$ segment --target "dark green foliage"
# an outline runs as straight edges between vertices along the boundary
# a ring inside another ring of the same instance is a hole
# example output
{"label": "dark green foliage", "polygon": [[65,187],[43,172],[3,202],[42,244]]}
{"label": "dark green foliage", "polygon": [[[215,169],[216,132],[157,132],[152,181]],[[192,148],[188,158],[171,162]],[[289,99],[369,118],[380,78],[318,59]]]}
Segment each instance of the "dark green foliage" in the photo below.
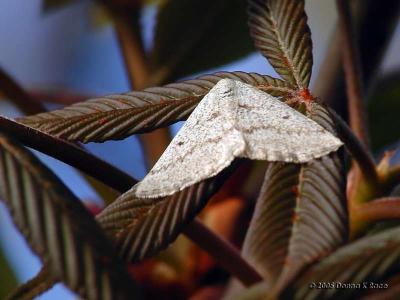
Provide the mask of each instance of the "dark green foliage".
{"label": "dark green foliage", "polygon": [[399,140],[400,135],[399,131],[400,125],[400,119],[399,115],[400,109],[400,73],[394,73],[380,79],[374,88],[374,92],[371,96],[368,102],[368,117],[372,148],[375,151],[382,151],[384,147],[393,146],[393,144]]}
{"label": "dark green foliage", "polygon": [[170,0],[161,5],[156,24],[154,45],[151,56],[151,61],[158,82],[169,82],[188,75],[225,64],[242,57],[255,50],[248,32],[246,10],[247,0]]}

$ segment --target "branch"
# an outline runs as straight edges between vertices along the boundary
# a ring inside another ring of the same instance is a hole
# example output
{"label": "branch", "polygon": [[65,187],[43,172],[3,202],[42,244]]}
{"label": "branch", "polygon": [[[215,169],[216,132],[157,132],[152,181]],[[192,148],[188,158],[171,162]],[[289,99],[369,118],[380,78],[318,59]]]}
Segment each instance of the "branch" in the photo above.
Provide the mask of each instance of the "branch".
{"label": "branch", "polygon": [[33,90],[28,90],[29,96],[35,100],[42,102],[47,102],[60,104],[65,105],[71,105],[75,103],[81,102],[95,97],[93,95],[85,94],[80,94],[64,90],[51,90],[35,89]]}
{"label": "branch", "polygon": [[6,300],[26,300],[33,299],[37,297],[43,293],[51,288],[58,281],[51,278],[46,267],[43,267],[36,276],[28,281],[17,288],[6,297]]}
{"label": "branch", "polygon": [[131,86],[134,89],[143,89],[147,87],[149,82],[150,74],[147,61],[141,41],[141,40],[137,33],[132,28],[129,21],[129,15],[119,12],[114,21],[118,39],[122,52],[125,63],[126,69]]}
{"label": "branch", "polygon": [[347,149],[353,158],[356,162],[362,173],[364,177],[372,186],[377,187],[378,185],[378,177],[375,163],[373,158],[370,153],[355,135],[345,122],[334,110],[328,108],[332,118],[335,123],[338,135],[345,145]]}
{"label": "branch", "polygon": [[354,30],[348,0],[337,0],[336,2],[339,15],[339,25],[342,42],[342,57],[344,68],[346,84],[346,91],[348,100],[349,120],[350,126],[358,138],[366,145],[368,145],[367,125],[365,119],[365,109],[363,101],[363,95],[361,71],[358,49],[355,42],[354,35]]}
{"label": "branch", "polygon": [[33,97],[28,94],[8,75],[4,70],[0,68],[0,89],[3,94],[10,100],[23,112],[28,115],[32,114],[36,114],[42,112],[46,110],[44,106],[40,102],[36,101]]}
{"label": "branch", "polygon": [[389,169],[387,174],[385,174],[385,177],[383,181],[383,185],[384,191],[389,192],[396,186],[400,183],[400,165],[395,165]]}
{"label": "branch", "polygon": [[[373,88],[376,76],[389,43],[392,37],[398,23],[398,19],[400,12],[400,1],[396,0],[386,0],[384,5],[378,1],[372,0],[352,0],[351,2],[353,23],[356,28],[358,38],[357,39],[361,56],[361,64],[363,72],[363,82],[368,95]],[[346,98],[345,87],[342,69],[340,54],[341,47],[339,29],[337,26],[332,35],[320,69],[313,86],[313,94],[317,95],[336,110],[342,117],[348,112],[342,100]],[[375,22],[382,19],[386,20],[383,22]]]}
{"label": "branch", "polygon": [[198,220],[194,220],[183,232],[201,248],[207,252],[222,266],[228,271],[239,279],[245,286],[250,286],[258,282],[262,281],[262,277],[243,259],[235,247],[211,231]]}
{"label": "branch", "polygon": [[[133,16],[122,9],[117,8],[103,0],[108,8],[114,16],[114,21],[117,35],[125,63],[126,69],[132,90],[141,90],[147,87],[150,83],[150,71],[140,35],[140,27],[138,23],[137,16]],[[140,136],[140,140],[146,154],[147,162],[148,166],[150,167],[155,164],[168,145],[171,139],[168,128],[162,128],[150,133]],[[135,18],[135,24],[130,23],[132,18]],[[138,11],[134,12],[138,14]]]}
{"label": "branch", "polygon": [[358,221],[368,222],[385,220],[400,219],[400,197],[388,197],[386,198],[379,198],[369,202],[359,205],[354,208],[354,218]]}
{"label": "branch", "polygon": [[6,118],[0,116],[0,130],[16,139],[23,144],[29,147],[51,156],[72,166],[109,186],[118,191],[126,191],[138,182],[128,175],[104,161],[92,155],[75,145],[49,135]]}

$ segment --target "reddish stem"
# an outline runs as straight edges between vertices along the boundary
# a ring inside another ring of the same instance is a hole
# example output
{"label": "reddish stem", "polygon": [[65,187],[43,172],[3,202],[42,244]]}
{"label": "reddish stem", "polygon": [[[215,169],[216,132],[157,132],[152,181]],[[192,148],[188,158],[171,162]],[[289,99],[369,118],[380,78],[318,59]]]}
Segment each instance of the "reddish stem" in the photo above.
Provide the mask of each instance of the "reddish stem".
{"label": "reddish stem", "polygon": [[73,144],[54,137],[32,128],[23,125],[6,118],[0,116],[0,132],[3,132],[16,139],[20,142],[25,145],[62,161],[70,165],[87,174],[120,192],[124,192],[138,181],[104,161],[94,156],[77,146]]}
{"label": "reddish stem", "polygon": [[216,261],[228,271],[235,276],[245,285],[250,286],[258,282],[262,281],[262,277],[244,260],[236,248],[216,234],[210,230],[198,220],[194,220],[183,232],[201,248],[207,252],[216,259]]}
{"label": "reddish stem", "polygon": [[356,162],[364,177],[374,188],[378,188],[378,176],[375,162],[372,156],[363,143],[356,137],[352,131],[341,117],[332,109],[328,109],[334,122],[335,122],[338,135],[345,145],[348,151]]}
{"label": "reddish stem", "polygon": [[87,100],[94,97],[94,95],[84,94],[80,94],[69,91],[63,90],[40,90],[34,89],[36,90],[27,90],[30,97],[39,102],[47,102],[60,104],[65,105],[70,105]]}
{"label": "reddish stem", "polygon": [[[148,65],[146,55],[144,51],[140,34],[140,27],[137,19],[135,22],[135,27],[130,20],[134,17],[124,10],[116,9],[111,5],[107,7],[115,16],[115,27],[126,69],[132,89],[139,90],[146,88],[150,82],[151,74]],[[143,148],[146,155],[146,162],[149,168],[154,165],[162,154],[169,143],[171,138],[169,133],[168,128],[161,128],[149,133],[139,136]]]}
{"label": "reddish stem", "polygon": [[349,120],[350,126],[358,138],[366,145],[368,145],[368,140],[367,129],[365,118],[365,109],[363,101],[363,93],[361,75],[361,67],[359,57],[359,52],[354,37],[355,37],[349,4],[349,0],[337,0],[336,2],[339,15],[339,25],[342,43],[342,56],[345,75],[346,87],[346,91],[348,99]]}
{"label": "reddish stem", "polygon": [[9,294],[6,298],[7,300],[26,299],[33,299],[37,297],[49,289],[57,283],[58,281],[51,277],[46,266],[44,266],[34,277],[25,283],[21,285]]}
{"label": "reddish stem", "polygon": [[39,102],[25,92],[5,71],[0,68],[0,88],[1,92],[17,106],[20,110],[26,114],[36,114],[45,111],[45,107]]}
{"label": "reddish stem", "polygon": [[400,197],[389,197],[385,198],[379,198],[369,202],[359,205],[354,208],[354,218],[358,221],[368,222],[384,220],[399,219],[400,217]]}

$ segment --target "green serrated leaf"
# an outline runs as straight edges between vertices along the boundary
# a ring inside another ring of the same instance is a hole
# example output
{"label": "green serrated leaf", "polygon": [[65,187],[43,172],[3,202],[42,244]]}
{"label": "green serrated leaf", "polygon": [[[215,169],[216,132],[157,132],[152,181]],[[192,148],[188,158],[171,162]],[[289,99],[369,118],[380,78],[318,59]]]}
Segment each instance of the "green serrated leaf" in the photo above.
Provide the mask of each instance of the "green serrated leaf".
{"label": "green serrated leaf", "polygon": [[237,166],[237,162],[233,164],[216,176],[194,185],[170,196],[156,199],[144,199],[136,198],[131,190],[125,193],[113,203],[107,207],[98,215],[97,219],[105,231],[112,237],[116,237],[117,241],[116,243],[121,255],[125,260],[130,262],[139,261],[145,258],[153,255],[164,249],[175,240],[178,235],[182,230],[199,212],[204,207],[211,196],[216,193],[225,180]]}
{"label": "green serrated leaf", "polygon": [[399,141],[400,135],[397,129],[400,127],[400,120],[398,112],[400,111],[400,73],[394,73],[380,79],[374,89],[374,92],[370,98],[368,104],[368,116],[369,128],[371,139],[371,145],[374,151],[381,151],[383,148]]}
{"label": "green serrated leaf", "polygon": [[94,142],[102,142],[108,140],[116,140],[125,138],[133,134],[148,132],[160,127],[166,126],[187,118],[201,100],[218,81],[224,78],[239,80],[257,87],[275,96],[282,96],[292,92],[292,86],[284,81],[267,76],[254,73],[234,72],[222,72],[203,76],[196,79],[167,85],[163,87],[153,87],[141,91],[103,97],[89,100],[69,106],[63,109],[21,118],[18,121],[24,124],[61,138],[71,141]]}
{"label": "green serrated leaf", "polygon": [[[305,164],[270,163],[266,173],[265,179],[243,247],[243,254],[262,275],[270,286],[275,286],[275,291],[279,292],[308,264],[325,256],[340,246],[344,244],[347,238],[347,219],[345,198],[343,164],[337,152]],[[314,105],[314,109],[309,117],[331,132],[335,132],[333,123],[325,109],[318,105]]]}
{"label": "green serrated leaf", "polygon": [[[400,273],[400,226],[377,234],[372,236],[367,236],[340,249],[314,266],[293,284],[291,288],[286,291],[286,296],[290,299],[305,299],[309,300],[316,299],[359,299],[361,295],[369,291],[371,288],[364,288],[364,281],[367,285],[371,282],[380,283],[385,283],[388,276]],[[350,284],[360,284],[360,288],[329,288],[322,289],[317,287],[319,283]],[[310,284],[315,284],[316,288],[310,288]]]}
{"label": "green serrated leaf", "polygon": [[137,290],[126,270],[116,254],[113,247],[91,215],[77,198],[63,185],[61,181],[30,152],[8,137],[0,134],[0,195],[10,210],[14,222],[25,237],[28,243],[48,267],[51,277],[61,280],[70,288],[86,299],[127,299],[138,294]]}
{"label": "green serrated leaf", "polygon": [[254,48],[248,33],[246,10],[247,0],[169,0],[161,4],[157,20],[153,50],[151,56],[151,62],[156,82],[160,83],[174,81],[178,78],[219,66],[240,58],[252,52]]}
{"label": "green serrated leaf", "polygon": [[249,13],[249,23],[251,35],[255,43],[256,47],[268,60],[282,78],[296,85],[301,88],[307,88],[310,80],[313,62],[312,53],[312,43],[310,30],[307,24],[307,16],[304,10],[304,0],[250,0]]}

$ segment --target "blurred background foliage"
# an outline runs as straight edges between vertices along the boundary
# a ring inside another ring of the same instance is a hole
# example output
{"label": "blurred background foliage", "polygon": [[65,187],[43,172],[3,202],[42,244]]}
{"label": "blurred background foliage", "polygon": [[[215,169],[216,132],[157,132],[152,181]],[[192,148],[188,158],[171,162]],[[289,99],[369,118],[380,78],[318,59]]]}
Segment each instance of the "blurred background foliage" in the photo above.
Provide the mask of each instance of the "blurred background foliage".
{"label": "blurred background foliage", "polygon": [[399,116],[400,108],[400,73],[395,71],[385,74],[380,77],[369,100],[368,106],[369,124],[370,124],[369,128],[371,136],[371,144],[372,148],[375,153],[380,153],[388,147],[395,149],[399,141],[399,136],[398,129],[400,125],[400,120]]}

